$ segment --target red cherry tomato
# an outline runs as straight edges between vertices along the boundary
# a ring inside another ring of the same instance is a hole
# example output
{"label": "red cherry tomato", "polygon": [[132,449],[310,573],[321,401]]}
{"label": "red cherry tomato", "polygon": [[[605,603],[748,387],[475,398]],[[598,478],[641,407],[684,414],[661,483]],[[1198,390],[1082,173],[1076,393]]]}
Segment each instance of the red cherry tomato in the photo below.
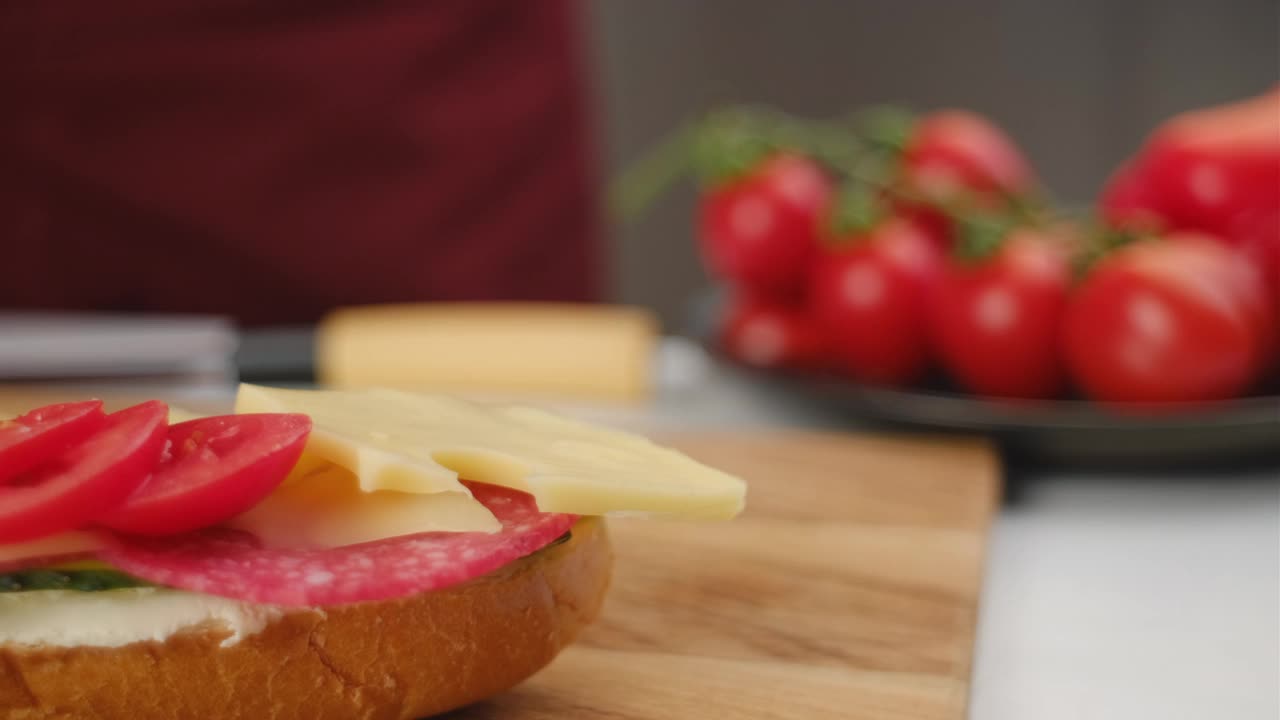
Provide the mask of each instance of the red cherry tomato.
{"label": "red cherry tomato", "polygon": [[943,110],[924,116],[913,127],[904,150],[902,180],[907,187],[927,197],[941,201],[950,201],[964,195],[976,199],[984,196],[1015,195],[1031,189],[1035,181],[1029,165],[1017,147],[1002,130],[980,115],[963,110]]}
{"label": "red cherry tomato", "polygon": [[811,314],[827,339],[834,362],[857,379],[880,384],[906,384],[918,378],[928,365],[927,296],[942,268],[942,253],[929,233],[912,221],[892,217],[863,236],[849,239],[847,248],[819,259],[811,285]]}
{"label": "red cherry tomato", "polygon": [[775,303],[749,299],[737,299],[728,314],[721,335],[721,344],[729,355],[745,363],[759,367],[811,367],[820,363],[823,355],[823,338],[807,316],[797,309]]}
{"label": "red cherry tomato", "polygon": [[163,402],[149,401],[107,416],[103,428],[66,452],[0,487],[0,542],[19,542],[81,527],[116,507],[141,485],[159,458],[164,445],[168,410]]}
{"label": "red cherry tomato", "polygon": [[275,490],[298,461],[312,426],[311,420],[303,414],[248,414],[198,419],[174,425],[169,429],[167,449],[151,476],[125,503],[100,519],[100,524],[125,532],[150,535],[174,534],[211,526],[237,516],[253,507]]}
{"label": "red cherry tomato", "polygon": [[713,188],[702,196],[700,203],[699,236],[704,260],[713,274],[739,287],[770,295],[789,295],[799,288],[818,249],[817,232],[831,195],[830,181],[815,163],[801,156],[780,153],[766,160],[747,176]]}
{"label": "red cherry tomato", "polygon": [[[1268,295],[1270,291],[1261,265],[1255,263],[1258,257],[1247,252],[1251,250],[1261,253],[1265,249],[1255,246],[1242,247],[1246,252],[1225,254],[1220,262],[1207,262],[1202,271],[1235,295],[1245,312],[1259,340],[1255,365],[1260,370],[1269,364],[1274,354],[1277,337],[1276,317],[1280,310],[1280,306],[1273,303]],[[1223,243],[1217,236],[1194,232],[1181,232],[1168,235],[1163,240],[1168,243],[1201,244]]]}
{"label": "red cherry tomato", "polygon": [[910,197],[894,199],[898,214],[912,219],[926,228],[946,251],[954,244],[956,232],[951,219],[940,207],[997,209],[1007,204],[1010,197],[1024,195],[1035,189],[1036,180],[1029,164],[1016,145],[1001,129],[979,114],[961,110],[944,110],[925,115],[912,126],[903,149],[897,184]]}
{"label": "red cherry tomato", "polygon": [[83,402],[59,404],[42,407],[11,420],[0,420],[0,485],[17,476],[62,453],[72,445],[85,439],[101,428],[106,420],[101,401],[93,400]]}
{"label": "red cherry tomato", "polygon": [[1058,353],[1060,326],[1071,282],[1069,255],[1061,239],[1039,231],[1023,229],[1011,232],[994,255],[975,264],[952,261],[932,298],[932,329],[936,349],[951,377],[971,391],[987,396],[1017,398],[1048,398],[1058,393],[1063,383],[1063,373]]}
{"label": "red cherry tomato", "polygon": [[1252,381],[1262,353],[1255,312],[1250,309],[1248,297],[1228,280],[1239,276],[1239,257],[1218,242],[1184,239],[1180,241],[1146,241],[1127,246],[1100,261],[1077,290],[1065,315],[1063,339],[1066,357],[1074,379],[1093,398],[1112,403],[1189,403],[1219,400],[1239,395]]}

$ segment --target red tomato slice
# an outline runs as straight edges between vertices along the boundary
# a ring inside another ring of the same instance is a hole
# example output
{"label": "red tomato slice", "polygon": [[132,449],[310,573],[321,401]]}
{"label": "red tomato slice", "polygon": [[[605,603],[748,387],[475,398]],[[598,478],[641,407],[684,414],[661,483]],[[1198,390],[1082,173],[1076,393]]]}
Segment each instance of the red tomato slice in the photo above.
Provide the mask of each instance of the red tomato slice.
{"label": "red tomato slice", "polygon": [[84,441],[32,471],[19,476],[0,488],[0,542],[25,541],[84,526],[118,505],[139,487],[158,460],[164,445],[168,407],[159,401],[149,401],[107,416],[104,427]]}
{"label": "red tomato slice", "polygon": [[98,400],[51,405],[39,408],[11,420],[0,420],[0,484],[13,478],[66,451],[70,446],[87,438],[105,424],[106,415],[102,411],[102,402]]}
{"label": "red tomato slice", "polygon": [[293,414],[248,414],[206,418],[180,423],[169,428],[167,449],[160,463],[146,483],[122,505],[98,521],[103,525],[125,532],[146,535],[174,534],[212,526],[249,510],[275,490],[298,461],[312,426],[308,416]]}

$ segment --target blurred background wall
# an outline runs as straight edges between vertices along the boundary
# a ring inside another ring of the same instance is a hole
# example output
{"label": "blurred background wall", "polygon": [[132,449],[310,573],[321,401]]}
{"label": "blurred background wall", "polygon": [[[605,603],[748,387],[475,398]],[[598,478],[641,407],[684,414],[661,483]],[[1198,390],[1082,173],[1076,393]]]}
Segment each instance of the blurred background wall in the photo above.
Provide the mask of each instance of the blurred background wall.
{"label": "blurred background wall", "polygon": [[[605,170],[609,176],[687,118],[720,103],[763,102],[800,114],[831,115],[859,105],[891,101],[922,109],[953,105],[988,113],[1025,148],[1048,187],[1066,203],[1088,204],[1108,173],[1159,120],[1184,109],[1246,96],[1275,83],[1280,69],[1280,0],[900,0],[875,2],[858,0],[596,0],[585,3],[604,138]],[[687,186],[665,198],[639,223],[613,231],[614,297],[658,309],[670,329],[679,329],[690,295],[707,282],[696,259],[692,236],[693,190]]]}

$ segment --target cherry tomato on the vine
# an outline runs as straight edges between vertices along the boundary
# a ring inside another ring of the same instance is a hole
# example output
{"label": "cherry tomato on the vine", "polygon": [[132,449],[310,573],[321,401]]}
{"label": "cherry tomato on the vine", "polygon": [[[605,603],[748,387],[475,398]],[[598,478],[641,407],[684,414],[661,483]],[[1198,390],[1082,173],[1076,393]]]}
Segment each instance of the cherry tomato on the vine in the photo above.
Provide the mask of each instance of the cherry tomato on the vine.
{"label": "cherry tomato on the vine", "polygon": [[834,365],[857,379],[878,384],[901,385],[918,379],[928,365],[927,298],[942,268],[941,251],[928,232],[911,220],[891,216],[867,232],[836,240],[842,246],[827,253],[817,264],[811,286],[810,304],[812,316],[827,337]]}
{"label": "cherry tomato on the vine", "polygon": [[705,190],[700,200],[699,235],[703,257],[712,273],[735,286],[757,294],[780,296],[794,295],[803,285],[806,274],[818,250],[818,231],[831,195],[830,181],[816,163],[800,155],[780,153],[768,157],[745,175]]}
{"label": "cherry tomato on the vine", "polygon": [[1144,240],[1120,249],[1099,261],[1078,288],[1065,315],[1063,339],[1065,354],[1075,380],[1088,395],[1100,401],[1123,404],[1188,403],[1221,400],[1243,393],[1253,380],[1266,350],[1261,336],[1257,285],[1242,284],[1241,257],[1217,242],[1199,237]]}
{"label": "cherry tomato on the vine", "polygon": [[1063,239],[1042,230],[1018,229],[1009,234],[993,254],[977,261],[952,260],[932,299],[932,327],[936,350],[950,376],[969,391],[988,396],[1012,398],[1051,398],[1062,389],[1064,377],[1058,342],[1061,322],[1071,284],[1070,253]]}

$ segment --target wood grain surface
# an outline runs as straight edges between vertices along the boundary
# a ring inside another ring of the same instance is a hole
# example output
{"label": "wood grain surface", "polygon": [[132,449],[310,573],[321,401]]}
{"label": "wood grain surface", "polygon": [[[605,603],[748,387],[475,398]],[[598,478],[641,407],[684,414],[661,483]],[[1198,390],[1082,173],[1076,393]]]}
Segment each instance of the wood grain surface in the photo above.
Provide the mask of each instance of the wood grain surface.
{"label": "wood grain surface", "polygon": [[614,584],[602,618],[551,666],[525,684],[490,701],[450,715],[450,720],[597,718],[612,720],[698,720],[715,718],[952,720],[965,717],[976,615],[987,530],[998,496],[998,467],[991,448],[979,442],[804,433],[687,435],[667,440],[698,458],[743,476],[751,483],[747,512],[733,523],[717,524],[611,520],[617,556]]}

